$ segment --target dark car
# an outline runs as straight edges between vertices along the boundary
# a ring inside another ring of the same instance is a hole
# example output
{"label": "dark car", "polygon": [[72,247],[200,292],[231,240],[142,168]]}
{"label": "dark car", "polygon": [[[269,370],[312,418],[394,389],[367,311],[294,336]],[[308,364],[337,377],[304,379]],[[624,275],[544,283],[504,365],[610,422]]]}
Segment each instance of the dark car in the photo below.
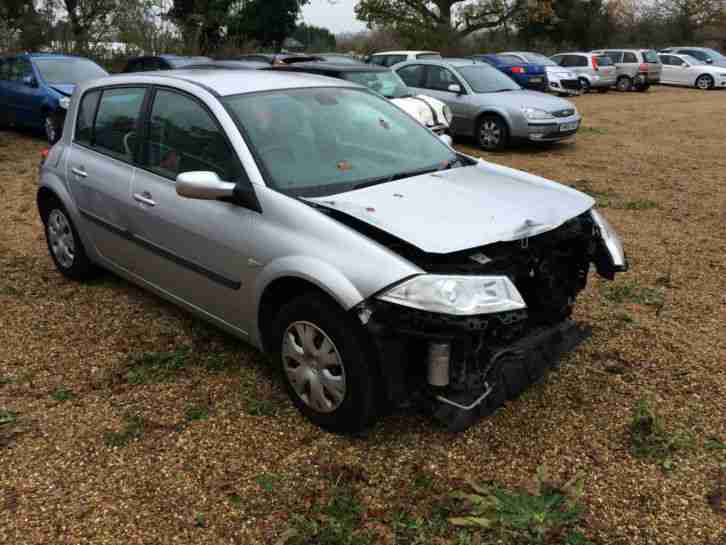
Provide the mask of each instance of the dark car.
{"label": "dark car", "polygon": [[74,56],[39,53],[0,56],[0,126],[5,125],[21,126],[44,130],[50,144],[54,144],[60,137],[69,99],[78,83],[108,75],[106,71],[91,60]]}
{"label": "dark car", "polygon": [[483,62],[491,65],[509,76],[523,88],[541,91],[547,91],[547,83],[546,70],[544,65],[525,62],[510,56],[494,54],[484,54],[480,55],[474,55],[470,58],[478,62]]}
{"label": "dark car", "polygon": [[268,65],[293,64],[293,63],[317,61],[325,61],[322,57],[314,55],[306,55],[290,53],[282,53],[278,54],[272,53],[253,53],[251,54],[238,55],[230,59],[218,59],[221,60],[229,60],[250,62],[248,61],[264,63]]}
{"label": "dark car", "polygon": [[220,69],[243,70],[250,70],[270,68],[269,64],[256,61],[235,61],[232,60],[228,61],[211,61],[188,65],[183,67],[183,69]]}
{"label": "dark car", "polygon": [[143,56],[131,58],[128,61],[122,73],[127,73],[178,69],[193,64],[213,60],[208,57],[200,56],[195,56],[187,57],[168,54],[154,56]]}
{"label": "dark car", "polygon": [[341,53],[320,53],[315,56],[321,57],[324,61],[336,63],[341,64],[364,64],[362,61],[354,57],[354,56]]}

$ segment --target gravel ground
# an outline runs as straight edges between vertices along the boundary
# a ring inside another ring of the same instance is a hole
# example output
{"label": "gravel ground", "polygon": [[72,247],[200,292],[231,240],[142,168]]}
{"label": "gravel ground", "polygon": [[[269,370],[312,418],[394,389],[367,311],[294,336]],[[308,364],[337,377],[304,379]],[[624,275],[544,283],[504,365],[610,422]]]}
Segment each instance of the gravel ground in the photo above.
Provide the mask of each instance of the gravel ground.
{"label": "gravel ground", "polygon": [[[465,543],[445,526],[432,533],[399,533],[402,518],[431,520],[439,502],[466,479],[494,480],[508,487],[524,486],[542,463],[559,479],[581,472],[585,478],[585,515],[579,528],[594,544],[726,545],[726,520],[722,463],[726,462],[726,294],[726,153],[726,93],[657,88],[648,93],[590,95],[574,99],[586,119],[576,141],[551,147],[522,147],[486,158],[578,187],[594,195],[626,242],[632,269],[609,287],[593,276],[577,307],[577,318],[593,327],[593,338],[564,360],[560,368],[507,407],[459,436],[443,432],[421,414],[403,412],[390,416],[364,437],[341,437],[322,433],[291,409],[278,378],[263,356],[168,304],[109,274],[86,286],[67,282],[53,269],[35,207],[35,182],[42,141],[32,135],[0,131],[0,466],[0,542],[6,544],[275,543],[298,516],[305,517],[344,480],[357,503],[356,528],[367,530],[373,543]],[[668,432],[687,434],[689,445],[663,460],[634,457],[628,431],[633,405],[644,396],[657,409]],[[462,150],[482,155],[464,144]]]}

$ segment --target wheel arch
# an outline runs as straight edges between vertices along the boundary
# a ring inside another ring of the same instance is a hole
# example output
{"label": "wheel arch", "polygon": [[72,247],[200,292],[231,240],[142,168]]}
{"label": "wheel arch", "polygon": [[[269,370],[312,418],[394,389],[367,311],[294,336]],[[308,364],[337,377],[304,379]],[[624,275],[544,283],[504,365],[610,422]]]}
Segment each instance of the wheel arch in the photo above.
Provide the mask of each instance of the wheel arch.
{"label": "wheel arch", "polygon": [[702,73],[697,76],[694,81],[694,87],[695,85],[697,88],[697,83],[700,79],[704,77],[704,76],[710,78],[712,83],[712,86],[715,85],[715,80],[714,76],[709,73],[705,72],[707,73]]}
{"label": "wheel arch", "polygon": [[474,127],[473,132],[474,136],[477,137],[477,130],[482,119],[486,117],[497,117],[501,119],[504,123],[510,136],[512,132],[512,125],[508,116],[505,112],[496,108],[486,108],[478,113],[475,119]]}

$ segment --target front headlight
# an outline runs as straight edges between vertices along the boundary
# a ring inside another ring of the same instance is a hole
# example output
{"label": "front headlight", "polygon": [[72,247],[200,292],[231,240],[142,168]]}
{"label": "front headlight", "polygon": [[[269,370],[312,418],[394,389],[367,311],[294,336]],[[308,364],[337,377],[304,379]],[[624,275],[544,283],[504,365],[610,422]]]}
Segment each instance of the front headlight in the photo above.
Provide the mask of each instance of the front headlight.
{"label": "front headlight", "polygon": [[474,315],[525,309],[526,305],[521,295],[507,276],[465,276],[421,275],[410,279],[382,293],[378,298],[396,304],[432,312],[453,315]]}
{"label": "front headlight", "polygon": [[443,110],[443,114],[445,119],[448,125],[449,124],[450,125],[453,119],[453,113],[451,109],[448,105],[444,105]]}
{"label": "front headlight", "polygon": [[543,120],[554,119],[554,116],[548,112],[537,108],[522,106],[521,110],[524,116],[529,120]]}
{"label": "front headlight", "polygon": [[624,249],[621,238],[601,213],[593,209],[590,212],[593,220],[600,232],[601,237],[605,245],[612,260],[614,267],[618,270],[626,270],[627,267]]}
{"label": "front headlight", "polygon": [[67,110],[69,108],[70,104],[70,98],[68,97],[63,97],[59,99],[59,104],[60,108]]}

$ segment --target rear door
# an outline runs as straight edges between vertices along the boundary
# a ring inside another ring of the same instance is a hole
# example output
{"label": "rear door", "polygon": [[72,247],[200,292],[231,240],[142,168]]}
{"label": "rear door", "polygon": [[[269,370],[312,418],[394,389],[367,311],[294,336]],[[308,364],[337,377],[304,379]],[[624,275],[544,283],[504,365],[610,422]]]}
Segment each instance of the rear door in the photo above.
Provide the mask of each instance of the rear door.
{"label": "rear door", "polygon": [[638,57],[635,52],[629,51],[624,51],[621,63],[618,66],[619,70],[618,75],[625,75],[631,78],[633,78],[638,75],[639,71],[640,63]]}
{"label": "rear door", "polygon": [[647,77],[650,82],[658,82],[660,79],[662,70],[662,66],[659,59],[656,51],[652,50],[644,50],[640,52],[643,59],[643,62],[647,68]]}
{"label": "rear door", "polygon": [[672,84],[676,83],[676,70],[678,67],[675,61],[676,57],[666,54],[659,55],[661,62],[662,66],[661,83],[667,83]]}
{"label": "rear door", "polygon": [[131,192],[132,181],[136,171],[134,164],[138,157],[138,134],[142,108],[148,89],[142,86],[121,86],[86,92],[82,98],[75,126],[75,132],[66,164],[66,177],[86,227],[84,231],[89,233],[95,247],[102,256],[114,264],[132,272],[138,272],[140,257],[137,246],[132,243],[130,230]]}
{"label": "rear door", "polygon": [[596,57],[598,64],[598,70],[602,79],[607,81],[612,79],[613,83],[616,79],[617,69],[610,56],[604,55],[597,55]]}
{"label": "rear door", "polygon": [[244,276],[252,271],[247,262],[249,252],[238,253],[240,248],[249,244],[252,219],[257,213],[230,202],[197,200],[180,197],[176,192],[176,177],[181,173],[191,171],[214,171],[222,180],[235,183],[246,181],[246,176],[223,130],[212,113],[200,100],[180,91],[158,87],[154,92],[142,147],[142,164],[132,182],[133,210],[131,216],[131,229],[141,246],[144,256],[140,266],[143,277],[165,291],[232,324],[241,324],[245,309],[240,307],[239,293]]}

